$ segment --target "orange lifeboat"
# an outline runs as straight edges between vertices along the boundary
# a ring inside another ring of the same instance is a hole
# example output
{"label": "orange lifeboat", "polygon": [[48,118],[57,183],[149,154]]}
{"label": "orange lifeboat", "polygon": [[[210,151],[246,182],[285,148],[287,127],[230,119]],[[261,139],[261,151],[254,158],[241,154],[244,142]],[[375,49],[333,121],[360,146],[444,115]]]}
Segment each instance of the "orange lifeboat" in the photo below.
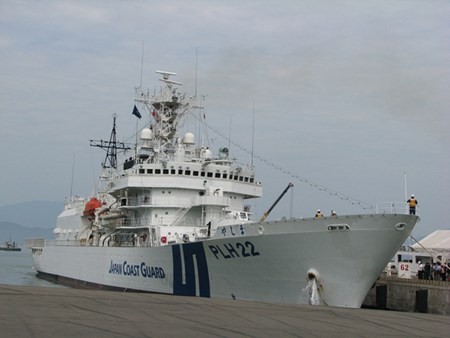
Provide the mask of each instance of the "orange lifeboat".
{"label": "orange lifeboat", "polygon": [[101,203],[97,198],[93,197],[86,203],[83,214],[85,216],[94,216],[95,210],[101,206]]}

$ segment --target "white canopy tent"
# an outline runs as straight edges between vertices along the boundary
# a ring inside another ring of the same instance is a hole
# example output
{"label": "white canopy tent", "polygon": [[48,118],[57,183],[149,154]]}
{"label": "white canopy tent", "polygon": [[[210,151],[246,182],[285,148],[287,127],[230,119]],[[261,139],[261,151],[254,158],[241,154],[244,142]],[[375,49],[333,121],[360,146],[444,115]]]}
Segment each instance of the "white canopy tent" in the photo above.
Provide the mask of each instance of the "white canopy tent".
{"label": "white canopy tent", "polygon": [[437,230],[424,238],[417,243],[411,246],[410,248],[417,253],[424,253],[426,252],[442,263],[446,264],[447,268],[450,268],[448,265],[450,260],[450,230]]}
{"label": "white canopy tent", "polygon": [[450,230],[437,230],[424,238],[417,243],[411,246],[415,250],[419,251],[423,250],[422,246],[423,247],[431,251],[436,252],[446,252],[450,253]]}

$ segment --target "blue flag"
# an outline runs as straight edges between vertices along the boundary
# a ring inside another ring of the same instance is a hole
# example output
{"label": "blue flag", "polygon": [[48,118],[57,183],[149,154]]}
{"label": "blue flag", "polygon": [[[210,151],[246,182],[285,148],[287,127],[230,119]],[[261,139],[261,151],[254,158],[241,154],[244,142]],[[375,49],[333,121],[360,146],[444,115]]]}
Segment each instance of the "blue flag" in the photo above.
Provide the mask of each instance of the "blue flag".
{"label": "blue flag", "polygon": [[132,114],[136,116],[140,119],[142,118],[142,116],[139,111],[137,107],[136,106],[135,104],[134,107]]}

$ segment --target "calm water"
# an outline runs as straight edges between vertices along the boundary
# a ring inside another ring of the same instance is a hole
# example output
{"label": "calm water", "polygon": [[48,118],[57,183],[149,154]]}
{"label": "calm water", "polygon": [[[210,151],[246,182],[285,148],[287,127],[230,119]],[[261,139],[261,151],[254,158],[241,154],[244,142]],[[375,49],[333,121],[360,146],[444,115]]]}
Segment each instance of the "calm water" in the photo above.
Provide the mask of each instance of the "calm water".
{"label": "calm water", "polygon": [[51,287],[62,287],[43,280],[36,277],[32,261],[31,250],[23,248],[21,252],[0,251],[0,284],[17,285],[25,285]]}

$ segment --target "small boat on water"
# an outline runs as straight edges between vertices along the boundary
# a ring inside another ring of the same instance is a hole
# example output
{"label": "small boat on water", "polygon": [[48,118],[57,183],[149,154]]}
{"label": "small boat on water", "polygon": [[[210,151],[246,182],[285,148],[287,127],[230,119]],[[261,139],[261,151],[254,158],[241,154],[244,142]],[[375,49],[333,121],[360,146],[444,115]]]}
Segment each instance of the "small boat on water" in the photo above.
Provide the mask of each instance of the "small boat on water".
{"label": "small boat on water", "polygon": [[21,250],[20,246],[19,248],[16,242],[10,240],[3,243],[5,244],[1,245],[0,246],[0,250],[3,251],[21,251]]}
{"label": "small boat on water", "polygon": [[137,92],[136,105],[132,113],[141,119],[144,110],[151,123],[141,130],[132,148],[116,140],[116,119],[114,115],[110,141],[91,141],[91,145],[107,150],[107,154],[102,166],[101,183],[91,198],[70,198],[57,219],[53,240],[31,239],[25,243],[32,251],[35,269],[41,278],[74,287],[162,293],[177,295],[260,301],[275,303],[324,305],[358,308],[392,256],[409,235],[418,220],[418,216],[398,213],[379,213],[284,219],[277,221],[265,221],[267,213],[259,220],[252,215],[248,201],[262,196],[262,183],[256,178],[253,165],[245,166],[236,161],[226,146],[218,148],[216,154],[203,140],[198,144],[193,132],[181,132],[182,120],[188,116],[204,118],[204,113],[198,114],[199,105],[195,99],[179,92],[180,83],[172,80],[175,73],[158,71],[164,86],[152,96],[149,92]]}

